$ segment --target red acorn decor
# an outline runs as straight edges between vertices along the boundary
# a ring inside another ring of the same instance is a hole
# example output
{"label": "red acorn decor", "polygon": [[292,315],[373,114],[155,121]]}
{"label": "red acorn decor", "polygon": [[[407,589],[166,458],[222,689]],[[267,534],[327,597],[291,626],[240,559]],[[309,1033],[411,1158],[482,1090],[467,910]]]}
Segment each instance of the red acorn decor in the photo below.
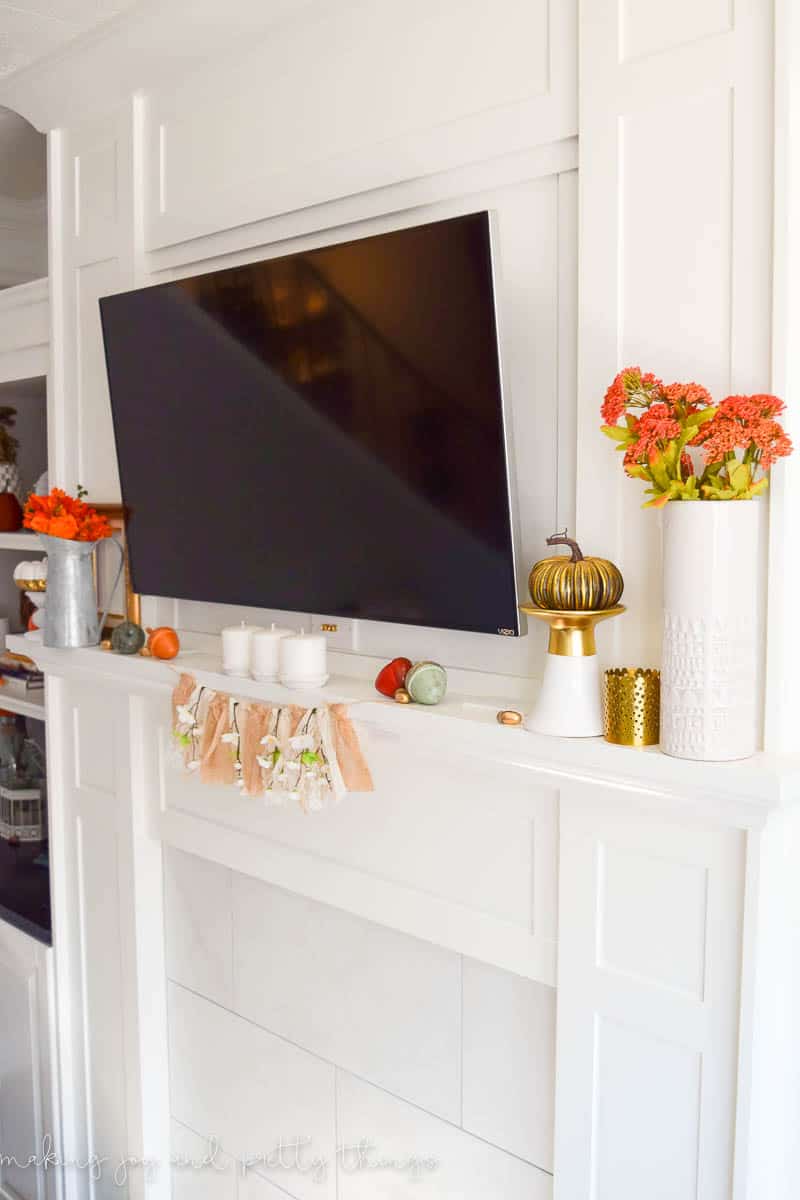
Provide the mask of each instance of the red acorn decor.
{"label": "red acorn decor", "polygon": [[394,659],[381,669],[375,681],[375,687],[383,695],[390,699],[394,698],[397,691],[403,688],[406,676],[412,665],[411,660],[404,657]]}

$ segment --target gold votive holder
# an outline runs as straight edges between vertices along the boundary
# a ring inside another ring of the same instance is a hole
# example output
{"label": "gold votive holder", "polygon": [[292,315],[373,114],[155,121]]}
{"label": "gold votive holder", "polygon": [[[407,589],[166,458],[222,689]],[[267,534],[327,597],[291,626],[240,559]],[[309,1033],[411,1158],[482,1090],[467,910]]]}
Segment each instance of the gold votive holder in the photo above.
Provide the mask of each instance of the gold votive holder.
{"label": "gold votive holder", "polygon": [[645,668],[615,668],[604,671],[603,698],[603,722],[605,739],[612,744],[635,747],[655,745],[659,743],[660,697],[660,670]]}

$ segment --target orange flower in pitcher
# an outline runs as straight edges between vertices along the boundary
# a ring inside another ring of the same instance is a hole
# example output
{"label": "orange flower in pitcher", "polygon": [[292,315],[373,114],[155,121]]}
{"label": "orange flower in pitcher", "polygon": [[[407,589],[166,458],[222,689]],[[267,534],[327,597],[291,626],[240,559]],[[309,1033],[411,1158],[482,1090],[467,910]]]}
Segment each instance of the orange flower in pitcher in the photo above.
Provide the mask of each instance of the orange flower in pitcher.
{"label": "orange flower in pitcher", "polygon": [[110,536],[112,531],[107,519],[82,500],[80,493],[77,498],[70,496],[61,489],[55,488],[46,496],[31,495],[27,500],[24,511],[24,527],[36,532],[66,539],[94,542]]}

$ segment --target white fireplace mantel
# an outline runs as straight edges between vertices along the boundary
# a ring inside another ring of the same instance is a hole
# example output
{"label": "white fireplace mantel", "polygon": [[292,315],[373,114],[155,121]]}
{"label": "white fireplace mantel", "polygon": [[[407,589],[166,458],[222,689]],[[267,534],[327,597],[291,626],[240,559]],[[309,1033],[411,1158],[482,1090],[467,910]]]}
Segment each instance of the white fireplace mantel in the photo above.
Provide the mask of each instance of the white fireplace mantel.
{"label": "white fireplace mantel", "polygon": [[709,818],[742,829],[761,827],[773,811],[800,801],[800,754],[760,753],[749,759],[724,763],[705,763],[666,757],[655,747],[635,750],[606,743],[602,738],[555,738],[497,724],[497,712],[507,707],[525,711],[532,701],[534,685],[527,692],[516,679],[472,671],[450,671],[448,696],[437,706],[402,706],[380,696],[372,682],[384,662],[371,656],[330,652],[331,679],[323,689],[302,691],[222,673],[221,639],[202,634],[182,633],[180,656],[170,661],[118,655],[93,647],[70,651],[46,648],[29,635],[9,638],[9,648],[34,657],[42,670],[101,681],[104,685],[135,693],[162,692],[175,686],[181,673],[191,673],[208,688],[267,703],[348,703],[358,724],[416,744],[436,744],[455,756],[469,755],[556,777],[642,791],[672,802],[681,814]]}
{"label": "white fireplace mantel", "polygon": [[[560,1200],[669,1194],[670,1200],[789,1200],[800,1165],[800,1147],[781,1132],[800,1120],[800,1082],[784,1065],[798,1054],[798,1034],[785,1015],[798,1011],[798,855],[800,851],[800,758],[765,755],[725,765],[691,763],[587,740],[552,739],[496,724],[497,709],[527,703],[503,693],[503,679],[453,671],[447,700],[435,709],[395,705],[374,693],[375,660],[335,653],[329,685],[306,700],[347,701],[377,786],[317,815],[267,808],[229,788],[206,786],[171,761],[170,692],[183,669],[213,688],[268,701],[304,702],[303,694],[222,675],[217,639],[185,635],[181,656],[170,664],[94,650],[52,651],[26,638],[9,638],[9,648],[32,655],[46,673],[55,962],[61,1089],[65,1096],[64,1149],[77,1155],[110,1138],[133,1154],[168,1157],[170,1121],[162,852],[168,847],[556,989],[555,1137],[553,1179],[542,1173],[542,1195]],[[110,1078],[104,1062],[118,1050],[126,1067]],[[88,1197],[82,1180],[73,1180],[66,1200]],[[162,1176],[147,1187],[148,1196],[168,1196]]]}

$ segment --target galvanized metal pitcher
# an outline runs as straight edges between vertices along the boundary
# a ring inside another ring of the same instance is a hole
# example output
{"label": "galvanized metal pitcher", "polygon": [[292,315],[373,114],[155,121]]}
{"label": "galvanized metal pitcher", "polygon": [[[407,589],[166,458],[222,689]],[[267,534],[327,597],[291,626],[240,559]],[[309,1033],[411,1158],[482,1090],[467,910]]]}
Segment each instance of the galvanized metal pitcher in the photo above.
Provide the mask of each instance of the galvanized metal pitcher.
{"label": "galvanized metal pitcher", "polygon": [[[43,644],[48,647],[69,648],[97,645],[108,611],[98,618],[97,597],[92,568],[92,555],[99,542],[86,542],[40,534],[40,540],[48,556],[47,595],[43,626]],[[124,553],[119,543],[113,541],[120,555],[119,581],[124,563]]]}

